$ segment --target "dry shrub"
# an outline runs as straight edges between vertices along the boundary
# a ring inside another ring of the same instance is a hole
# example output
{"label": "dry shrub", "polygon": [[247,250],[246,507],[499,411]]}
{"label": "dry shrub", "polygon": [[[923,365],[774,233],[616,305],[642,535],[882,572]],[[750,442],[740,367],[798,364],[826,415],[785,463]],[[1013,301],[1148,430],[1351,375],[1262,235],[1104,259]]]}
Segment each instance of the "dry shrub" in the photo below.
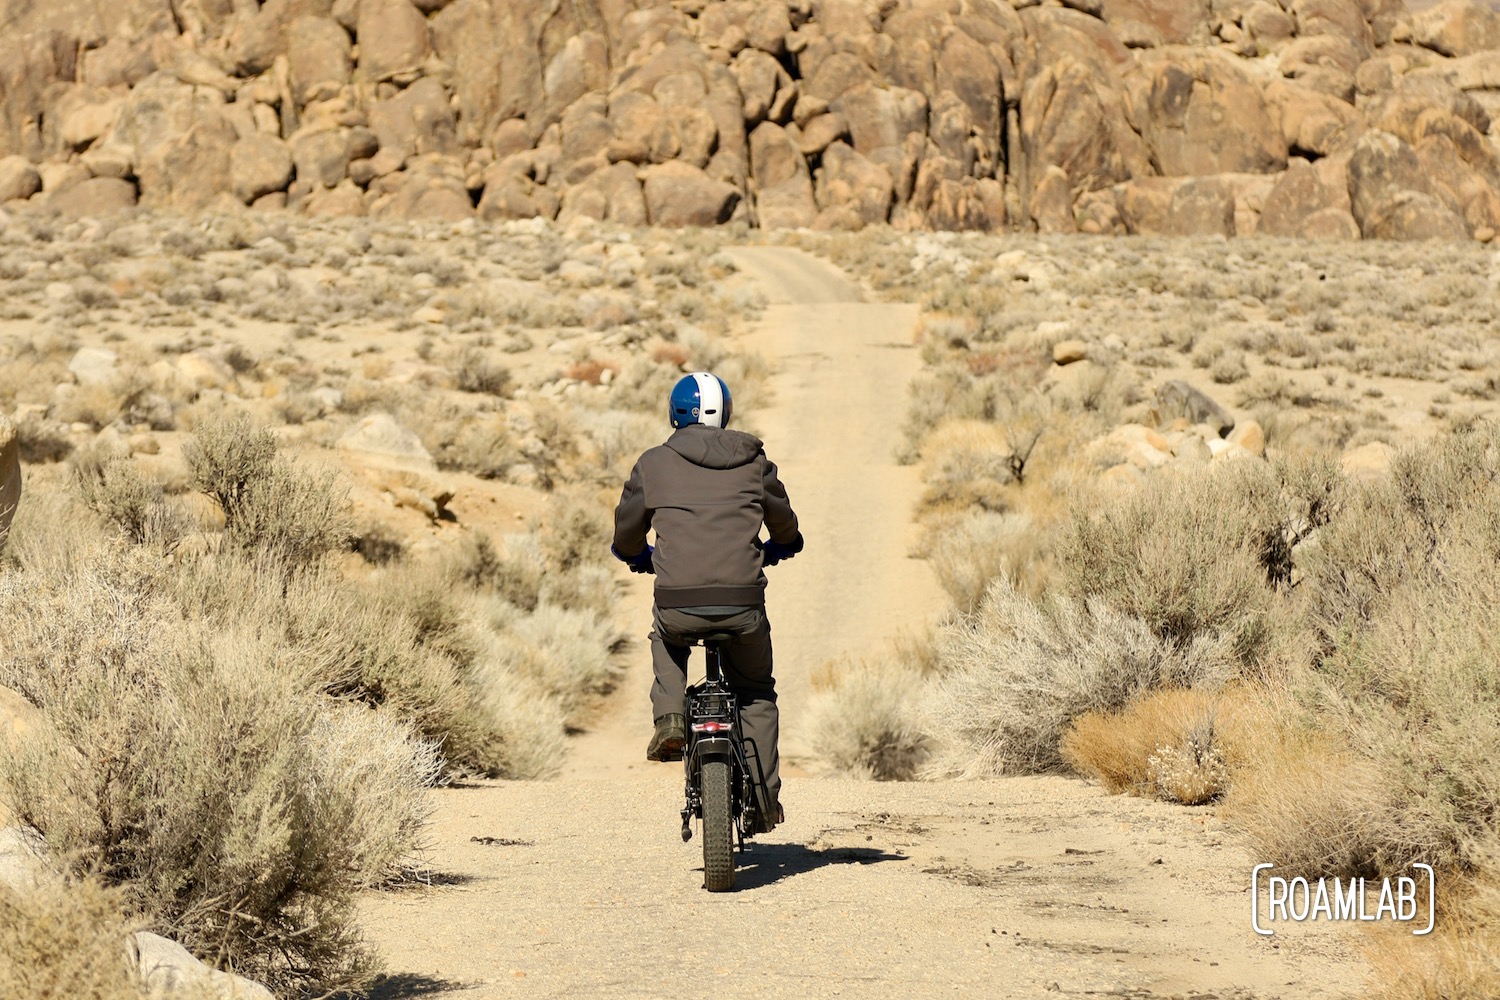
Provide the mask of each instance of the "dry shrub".
{"label": "dry shrub", "polygon": [[923,499],[924,506],[937,509],[967,509],[977,506],[996,512],[1007,510],[1008,502],[1004,487],[1015,479],[1012,463],[1014,450],[1005,430],[997,425],[975,421],[954,420],[933,431],[923,443],[924,464],[923,479],[927,486]]}
{"label": "dry shrub", "polygon": [[877,780],[909,780],[915,778],[927,760],[930,742],[919,710],[928,680],[930,644],[923,641],[895,641],[882,656],[853,663],[829,664],[823,675],[814,682],[818,690],[811,708],[812,745],[815,752],[831,769],[859,778]]}
{"label": "dry shrub", "polygon": [[147,993],[128,960],[126,937],[134,927],[126,915],[123,894],[97,878],[48,880],[34,887],[19,890],[0,882],[0,996],[22,1000],[49,998],[73,1000],[146,1000]]}
{"label": "dry shrub", "polygon": [[1096,779],[1111,793],[1156,794],[1151,759],[1163,749],[1183,746],[1193,734],[1207,728],[1212,730],[1220,694],[1200,690],[1171,689],[1149,692],[1118,712],[1091,712],[1076,718],[1059,743],[1062,757],[1071,768]]}
{"label": "dry shrub", "polygon": [[492,629],[502,637],[493,652],[498,668],[526,679],[560,705],[565,724],[574,727],[581,725],[602,696],[613,690],[624,670],[618,656],[627,642],[605,616],[542,604],[529,614],[521,614],[512,606],[496,603],[488,613]]}
{"label": "dry shrub", "polygon": [[1162,640],[1183,646],[1204,635],[1224,635],[1245,665],[1260,664],[1272,642],[1273,581],[1291,571],[1284,505],[1275,473],[1261,462],[1242,462],[1210,467],[1197,475],[1153,477],[1139,490],[1116,496],[1112,502],[1091,508],[1078,507],[1062,554],[1071,593],[1100,598],[1126,614],[1141,618]]}
{"label": "dry shrub", "polygon": [[1028,515],[975,512],[965,517],[937,522],[929,528],[928,561],[940,583],[958,609],[963,612],[973,612],[994,580],[1004,577],[1013,587],[1028,593],[1035,593],[1046,573],[1049,554],[1046,536]]}
{"label": "dry shrub", "polygon": [[1084,713],[1116,710],[1140,694],[1157,687],[1215,685],[1234,672],[1228,643],[1203,634],[1185,647],[1163,641],[1141,620],[1119,612],[1100,599],[1082,601],[1061,597],[1037,604],[1018,594],[1004,578],[994,582],[974,615],[957,618],[941,629],[936,646],[941,675],[927,705],[935,755],[926,772],[932,775],[982,776],[1057,771],[1066,765],[1057,747],[1064,729]]}
{"label": "dry shrub", "polygon": [[[569,610],[603,610],[611,606],[614,590],[614,574],[597,556],[564,569],[549,558],[549,549],[565,540],[554,537],[550,544],[538,530],[506,536],[503,553],[498,552],[486,537],[469,540],[457,558],[453,571],[470,586],[491,591],[520,610],[530,612],[545,603]],[[607,554],[607,538],[601,551]]]}
{"label": "dry shrub", "polygon": [[1373,995],[1381,1000],[1487,1000],[1500,995],[1500,884],[1497,880],[1496,845],[1492,839],[1475,853],[1488,858],[1482,867],[1471,876],[1459,879],[1440,880],[1437,887],[1437,925],[1432,936],[1415,937],[1403,928],[1367,937],[1362,949],[1372,968]]}
{"label": "dry shrub", "polygon": [[469,348],[459,353],[455,359],[452,368],[455,378],[455,383],[460,390],[500,397],[508,395],[512,389],[514,380],[510,368],[477,348]]}
{"label": "dry shrub", "polygon": [[130,542],[140,545],[150,545],[163,552],[169,552],[176,547],[188,529],[188,516],[177,503],[168,500],[161,485],[145,477],[137,465],[123,452],[93,446],[76,452],[72,460],[75,483],[85,505],[119,528]]}
{"label": "dry shrub", "polygon": [[571,380],[592,385],[599,385],[603,380],[603,376],[606,371],[617,373],[620,369],[618,364],[602,362],[591,358],[570,364],[564,371],[565,377]]}
{"label": "dry shrub", "polygon": [[68,435],[66,427],[58,422],[46,420],[30,414],[16,423],[15,429],[19,443],[21,459],[28,464],[37,464],[62,461],[73,451],[74,447]]}
{"label": "dry shrub", "polygon": [[345,489],[333,470],[309,471],[297,466],[278,453],[275,437],[267,430],[255,428],[243,413],[211,418],[200,426],[183,450],[193,486],[218,502],[225,516],[227,537],[244,551],[280,561],[293,570],[310,565],[328,553],[344,547],[352,533]]}
{"label": "dry shrub", "polygon": [[1353,754],[1333,735],[1318,731],[1307,724],[1273,719],[1250,740],[1234,748],[1241,759],[1232,761],[1231,788],[1224,804],[1224,815],[1245,831],[1259,859],[1276,864],[1283,875],[1313,877],[1371,875],[1377,871],[1373,862],[1385,833],[1390,808],[1378,768]]}
{"label": "dry shrub", "polygon": [[592,461],[599,479],[609,481],[612,485],[623,481],[629,471],[630,465],[645,450],[662,442],[669,429],[659,415],[648,415],[611,409],[579,411],[578,417],[584,436],[593,446]]}
{"label": "dry shrub", "polygon": [[299,678],[292,653],[256,631],[252,620],[222,629],[183,614],[138,550],[95,552],[93,560],[52,578],[10,573],[0,579],[0,613],[11,623],[0,680],[44,708],[53,729],[26,740],[17,756],[0,762],[0,779],[20,821],[38,828],[60,854],[128,889],[151,923],[217,963],[285,990],[322,989],[360,984],[371,965],[352,925],[352,894],[388,877],[411,851],[426,809],[423,788],[436,776],[436,747],[415,739],[406,725],[359,707],[334,705]]}

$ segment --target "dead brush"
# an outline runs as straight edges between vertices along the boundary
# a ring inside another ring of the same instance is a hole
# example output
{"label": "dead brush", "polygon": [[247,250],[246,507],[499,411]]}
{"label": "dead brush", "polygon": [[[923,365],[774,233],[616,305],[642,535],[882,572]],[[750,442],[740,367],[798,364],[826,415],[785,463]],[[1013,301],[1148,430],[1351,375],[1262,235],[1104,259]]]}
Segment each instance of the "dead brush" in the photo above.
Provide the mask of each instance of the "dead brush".
{"label": "dead brush", "polygon": [[1481,866],[1462,875],[1439,877],[1435,901],[1420,899],[1418,912],[1425,914],[1427,905],[1437,905],[1436,933],[1429,937],[1416,938],[1404,929],[1368,935],[1359,946],[1372,969],[1373,996],[1380,1000],[1482,1000],[1500,995],[1500,875],[1495,866],[1496,845],[1492,834],[1474,853],[1487,859]]}
{"label": "dead brush", "polygon": [[16,998],[67,998],[71,1000],[146,1000],[147,992],[127,960],[126,939],[137,924],[126,915],[126,892],[106,886],[99,878],[56,879],[27,888],[16,888],[0,883],[0,984],[0,996]]}

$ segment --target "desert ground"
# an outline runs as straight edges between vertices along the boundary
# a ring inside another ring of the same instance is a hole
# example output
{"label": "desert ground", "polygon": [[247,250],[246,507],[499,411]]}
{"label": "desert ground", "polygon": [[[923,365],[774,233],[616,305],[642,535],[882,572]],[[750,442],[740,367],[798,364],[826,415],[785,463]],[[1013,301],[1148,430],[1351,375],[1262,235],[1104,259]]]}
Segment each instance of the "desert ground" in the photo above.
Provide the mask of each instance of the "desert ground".
{"label": "desert ground", "polygon": [[[774,402],[748,414],[778,463],[810,538],[807,553],[773,571],[770,601],[790,772],[783,798],[790,821],[752,846],[731,897],[709,896],[701,890],[701,845],[678,837],[679,766],[647,763],[649,663],[639,644],[620,690],[572,746],[562,775],[544,782],[477,783],[433,792],[429,885],[365,897],[362,920],[392,970],[375,996],[399,997],[451,991],[460,996],[705,996],[745,988],[767,996],[1036,996],[1051,992],[1134,996],[1305,997],[1359,995],[1365,970],[1351,934],[1325,927],[1275,942],[1257,937],[1248,925],[1249,849],[1213,812],[1109,795],[1076,779],[1042,777],[890,785],[815,775],[808,708],[814,669],[828,660],[869,652],[897,633],[930,625],[945,603],[926,561],[914,559],[918,469],[895,463],[900,431],[889,410],[919,368],[913,337],[917,308],[874,301],[851,277],[799,250],[758,247],[728,250],[743,275],[761,285],[769,308],[738,344],[773,359]],[[649,620],[649,591],[633,585],[619,602],[618,621],[638,634]]]}
{"label": "desert ground", "polygon": [[[6,734],[7,871],[26,870],[5,947],[17,996],[57,973],[77,996],[138,997],[142,986],[111,971],[127,934],[143,957],[167,937],[186,943],[174,988],[287,995],[708,995],[746,978],[771,995],[1367,996],[1484,995],[1487,829],[1431,799],[1385,717],[1339,713],[1385,705],[1359,682],[1372,655],[1420,710],[1451,721],[1430,751],[1477,778],[1486,742],[1481,695],[1441,699],[1423,679],[1446,656],[1444,691],[1485,691],[1483,661],[1464,658],[1486,589],[1488,420],[1497,396],[1497,255],[1481,246],[868,233],[667,232],[583,222],[434,225],[234,215],[99,223],[17,215],[7,222],[3,398],[26,481],[0,571]],[[740,425],[763,438],[802,517],[808,551],[769,573],[787,763],[787,823],[745,854],[735,894],[704,893],[699,844],[678,838],[679,770],[646,762],[649,588],[607,557],[609,513],[635,454],[666,436],[662,399],[677,376],[705,367],[734,385]],[[1316,923],[1260,938],[1250,929],[1250,868],[1268,857],[1307,872],[1390,871],[1412,845],[1447,862],[1457,915],[1431,953],[1386,934]],[[1381,553],[1411,502],[1446,574],[1435,582]],[[177,763],[162,782],[137,782],[120,749]],[[1389,604],[1357,589],[1341,565],[1370,572]],[[1120,560],[1163,580],[1170,593],[1121,576]],[[268,870],[296,873],[272,897],[257,893]],[[132,829],[183,829],[181,840],[138,840]],[[1036,696],[1019,694],[1010,670],[1034,670]],[[1442,593],[1451,613],[1409,626]],[[1471,993],[1421,991],[1449,973]],[[340,865],[306,869],[305,842]]]}

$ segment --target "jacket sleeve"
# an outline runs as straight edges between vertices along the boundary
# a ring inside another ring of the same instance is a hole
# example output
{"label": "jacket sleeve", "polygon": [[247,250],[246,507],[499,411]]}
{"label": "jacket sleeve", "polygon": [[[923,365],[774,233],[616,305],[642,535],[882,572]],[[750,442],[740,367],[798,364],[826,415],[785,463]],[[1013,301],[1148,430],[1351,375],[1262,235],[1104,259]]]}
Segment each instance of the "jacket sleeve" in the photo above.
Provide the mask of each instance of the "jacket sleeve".
{"label": "jacket sleeve", "polygon": [[776,465],[767,460],[763,481],[763,517],[771,539],[781,544],[791,544],[798,535],[798,519],[791,505],[786,489],[779,479]]}
{"label": "jacket sleeve", "polygon": [[637,462],[623,488],[621,498],[615,510],[615,526],[613,542],[616,551],[626,557],[637,555],[646,549],[648,532],[651,522],[651,512],[647,507],[640,466]]}

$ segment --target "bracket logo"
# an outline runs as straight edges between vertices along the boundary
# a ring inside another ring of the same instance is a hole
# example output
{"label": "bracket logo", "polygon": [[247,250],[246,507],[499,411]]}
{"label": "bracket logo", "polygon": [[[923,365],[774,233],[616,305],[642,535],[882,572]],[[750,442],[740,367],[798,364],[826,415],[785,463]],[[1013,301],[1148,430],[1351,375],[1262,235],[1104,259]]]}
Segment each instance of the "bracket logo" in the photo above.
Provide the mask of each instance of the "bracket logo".
{"label": "bracket logo", "polygon": [[[1289,879],[1269,873],[1275,866],[1269,862],[1254,866],[1251,885],[1252,927],[1258,935],[1275,935],[1275,925],[1320,920],[1406,923],[1416,925],[1411,932],[1415,937],[1430,934],[1435,927],[1435,874],[1431,865],[1416,862],[1410,866],[1415,874],[1381,879],[1352,878],[1345,880],[1334,878],[1308,879],[1300,876]],[[1425,897],[1418,891],[1426,889]]]}

